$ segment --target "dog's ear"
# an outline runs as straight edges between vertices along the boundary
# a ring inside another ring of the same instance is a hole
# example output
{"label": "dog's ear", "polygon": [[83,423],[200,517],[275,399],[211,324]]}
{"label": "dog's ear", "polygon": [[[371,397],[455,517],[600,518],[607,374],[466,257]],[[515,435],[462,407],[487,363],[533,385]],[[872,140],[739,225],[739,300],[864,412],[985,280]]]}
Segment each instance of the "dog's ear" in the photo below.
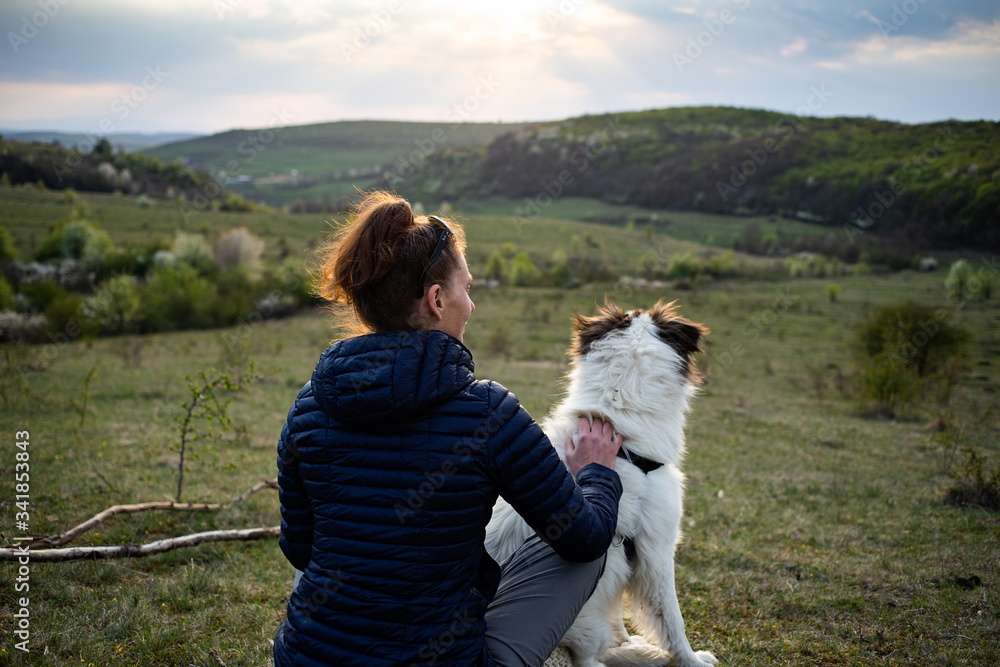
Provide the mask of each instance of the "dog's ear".
{"label": "dog's ear", "polygon": [[614,330],[626,328],[630,325],[632,317],[612,302],[606,298],[604,306],[598,308],[598,314],[593,316],[585,316],[576,311],[571,318],[573,326],[572,343],[569,353],[575,356],[582,356],[588,353],[592,345]]}
{"label": "dog's ear", "polygon": [[652,319],[656,325],[659,338],[665,343],[671,346],[682,359],[682,373],[691,380],[700,380],[693,359],[694,355],[701,352],[700,344],[701,338],[709,333],[709,329],[703,325],[691,321],[678,315],[673,302],[665,305],[661,300],[649,311]]}

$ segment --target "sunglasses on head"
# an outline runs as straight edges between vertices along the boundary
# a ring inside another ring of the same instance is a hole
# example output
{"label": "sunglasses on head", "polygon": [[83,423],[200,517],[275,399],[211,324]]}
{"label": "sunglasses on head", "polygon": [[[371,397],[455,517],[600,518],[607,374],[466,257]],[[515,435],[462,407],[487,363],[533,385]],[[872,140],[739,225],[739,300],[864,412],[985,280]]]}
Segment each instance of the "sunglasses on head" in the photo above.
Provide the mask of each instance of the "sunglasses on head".
{"label": "sunglasses on head", "polygon": [[423,294],[423,289],[425,280],[429,271],[434,263],[440,256],[447,244],[448,240],[453,234],[452,230],[448,226],[443,220],[436,216],[428,216],[429,223],[440,229],[441,233],[418,282],[418,286],[419,292],[417,296],[419,299]]}

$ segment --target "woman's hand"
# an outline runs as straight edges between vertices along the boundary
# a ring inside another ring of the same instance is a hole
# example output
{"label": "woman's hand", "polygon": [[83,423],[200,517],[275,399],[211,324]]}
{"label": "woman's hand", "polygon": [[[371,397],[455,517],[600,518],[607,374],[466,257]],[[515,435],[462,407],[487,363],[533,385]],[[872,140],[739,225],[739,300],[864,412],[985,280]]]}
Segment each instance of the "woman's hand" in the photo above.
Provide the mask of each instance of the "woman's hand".
{"label": "woman's hand", "polygon": [[565,444],[565,461],[571,473],[575,477],[582,468],[591,463],[598,463],[613,470],[616,455],[623,442],[623,435],[615,435],[611,424],[595,417],[592,425],[586,417],[581,417],[578,430]]}

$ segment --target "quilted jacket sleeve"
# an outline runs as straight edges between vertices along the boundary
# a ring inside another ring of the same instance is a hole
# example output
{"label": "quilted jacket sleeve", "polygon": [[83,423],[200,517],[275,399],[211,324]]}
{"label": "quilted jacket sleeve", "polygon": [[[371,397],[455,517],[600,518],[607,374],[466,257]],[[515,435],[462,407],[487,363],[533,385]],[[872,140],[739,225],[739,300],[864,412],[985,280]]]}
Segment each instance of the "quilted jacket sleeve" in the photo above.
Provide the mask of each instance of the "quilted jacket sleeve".
{"label": "quilted jacket sleeve", "polygon": [[299,394],[289,413],[277,446],[277,459],[280,509],[281,517],[279,547],[289,561],[296,569],[305,570],[311,558],[313,527],[313,519],[311,507],[298,470],[298,460],[294,439],[288,427],[296,411],[301,397],[311,389],[307,384]]}
{"label": "quilted jacket sleeve", "polygon": [[608,550],[615,532],[622,487],[617,472],[595,463],[582,468],[575,482],[540,427],[520,404],[515,396],[496,383],[490,383],[489,463],[501,494],[539,535],[565,560],[583,562],[595,560]]}

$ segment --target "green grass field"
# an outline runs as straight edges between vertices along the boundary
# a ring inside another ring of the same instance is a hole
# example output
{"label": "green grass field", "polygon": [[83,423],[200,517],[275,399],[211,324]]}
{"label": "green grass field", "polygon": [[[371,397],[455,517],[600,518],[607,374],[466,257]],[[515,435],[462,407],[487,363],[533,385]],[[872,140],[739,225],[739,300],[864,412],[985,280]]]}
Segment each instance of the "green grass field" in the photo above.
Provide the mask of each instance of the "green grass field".
{"label": "green grass field", "polygon": [[[296,168],[300,173],[317,175],[333,171],[364,168],[382,164],[417,149],[418,145],[457,146],[486,144],[497,135],[523,128],[526,123],[445,123],[374,121],[344,121],[339,122],[283,127],[274,126],[254,129],[239,129],[157,147],[148,151],[149,155],[167,161],[184,158],[215,171],[222,169],[232,172],[266,177],[271,173],[287,173]],[[238,171],[226,166],[233,160],[239,165]]]}
{"label": "green grass field", "polygon": [[[464,337],[476,360],[477,377],[501,381],[538,419],[558,400],[572,311],[592,312],[607,295],[624,307],[647,307],[660,298],[678,299],[682,314],[712,328],[701,365],[709,374],[689,420],[685,536],[677,558],[680,603],[694,648],[712,650],[724,665],[995,665],[1000,663],[1000,515],[943,502],[948,460],[929,427],[941,416],[998,461],[997,367],[1000,363],[1000,311],[996,302],[970,299],[954,315],[974,336],[958,385],[945,409],[928,398],[897,420],[870,418],[840,391],[852,368],[851,340],[856,327],[874,307],[913,299],[941,309],[948,306],[940,272],[818,279],[707,282],[688,292],[593,284],[576,289],[473,287],[477,307]],[[185,477],[184,500],[225,501],[275,473],[275,444],[291,402],[335,332],[327,315],[319,309],[286,319],[253,323],[241,328],[81,340],[3,350],[5,407],[0,413],[3,534],[14,538],[15,431],[31,432],[31,533],[53,535],[112,505],[173,498],[177,482],[177,421],[188,393],[184,376],[250,359],[265,378],[232,395],[233,429],[216,439],[194,443]],[[0,567],[0,665],[218,665],[212,651],[228,666],[268,664],[271,638],[283,617],[293,573],[273,538],[264,541],[198,546],[140,559],[31,565],[31,656],[14,650],[15,567]],[[465,215],[473,273],[493,250],[509,242],[543,261],[576,235],[594,234],[608,263],[627,273],[651,246],[671,252],[704,247],[668,236],[670,228],[631,232],[554,215],[516,228],[503,213]],[[279,521],[277,493],[267,490],[222,513],[153,513],[116,517],[74,542],[80,546],[147,541],[211,529],[275,526]],[[171,234],[184,220],[175,205],[140,209],[129,198],[86,196],[91,212],[119,243],[137,242],[153,234]],[[322,217],[205,212],[187,228],[215,230],[241,224],[264,236],[272,257],[281,237],[298,253],[328,228]],[[1,192],[0,223],[10,229],[26,254],[52,221],[69,214],[58,193]],[[246,343],[240,356],[223,344],[228,333]],[[828,301],[824,287],[834,281],[843,288],[835,302]],[[774,313],[779,296],[792,305]]]}

